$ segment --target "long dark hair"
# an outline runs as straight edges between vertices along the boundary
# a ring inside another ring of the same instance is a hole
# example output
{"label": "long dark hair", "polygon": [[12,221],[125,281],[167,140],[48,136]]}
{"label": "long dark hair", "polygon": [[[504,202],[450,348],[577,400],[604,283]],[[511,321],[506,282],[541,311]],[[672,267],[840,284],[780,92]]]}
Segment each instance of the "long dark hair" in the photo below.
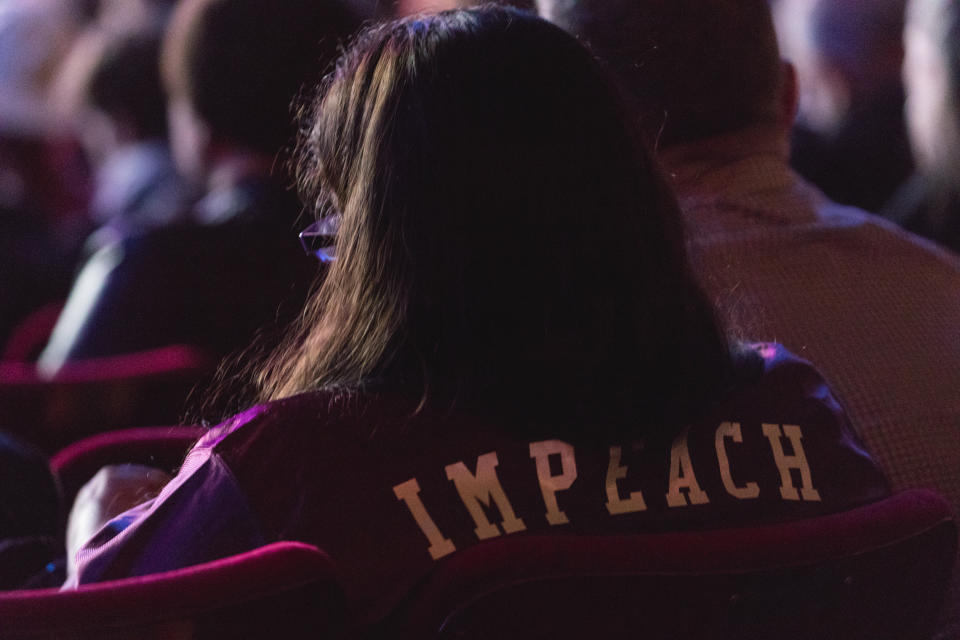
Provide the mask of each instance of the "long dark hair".
{"label": "long dark hair", "polygon": [[305,112],[297,168],[302,188],[320,215],[341,214],[336,260],[285,347],[277,351],[258,376],[263,399],[277,399],[317,388],[357,390],[370,385],[419,394],[423,401],[499,411],[534,411],[569,416],[660,420],[685,418],[721,386],[730,364],[725,338],[687,265],[680,212],[652,157],[631,128],[613,88],[590,55],[568,34],[539,18],[508,8],[490,6],[402,20],[371,29],[354,43]]}

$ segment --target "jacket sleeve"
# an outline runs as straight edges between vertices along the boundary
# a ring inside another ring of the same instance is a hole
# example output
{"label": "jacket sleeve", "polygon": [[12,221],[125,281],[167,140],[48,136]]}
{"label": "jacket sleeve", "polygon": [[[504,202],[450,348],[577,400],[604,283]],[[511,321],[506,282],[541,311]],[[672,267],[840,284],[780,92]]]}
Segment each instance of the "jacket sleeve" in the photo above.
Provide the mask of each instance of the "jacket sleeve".
{"label": "jacket sleeve", "polygon": [[190,452],[180,472],[158,496],[114,518],[83,546],[77,555],[77,572],[63,587],[68,588],[87,583],[149,574],[190,566],[243,552],[267,544],[262,529],[238,483],[224,461],[213,449],[216,439],[204,437]]}

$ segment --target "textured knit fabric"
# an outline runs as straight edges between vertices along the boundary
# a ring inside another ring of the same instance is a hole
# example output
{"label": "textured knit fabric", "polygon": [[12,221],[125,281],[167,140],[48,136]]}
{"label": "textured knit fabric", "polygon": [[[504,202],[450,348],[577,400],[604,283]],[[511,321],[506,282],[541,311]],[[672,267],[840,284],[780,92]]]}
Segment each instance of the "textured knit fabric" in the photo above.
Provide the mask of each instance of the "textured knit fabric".
{"label": "textured knit fabric", "polygon": [[183,469],[158,498],[113,520],[77,556],[80,583],[176,568],[236,552],[266,540],[294,539],[318,545],[333,556],[360,621],[379,619],[445,556],[485,538],[528,533],[611,533],[721,527],[796,519],[842,510],[886,496],[886,480],[863,449],[818,372],[776,345],[757,345],[751,375],[671,442],[641,443],[625,433],[619,442],[583,441],[553,422],[536,425],[510,418],[494,420],[425,410],[413,418],[416,401],[389,395],[341,397],[318,391],[254,408],[210,432],[191,452]]}
{"label": "textured knit fabric", "polygon": [[[832,203],[787,168],[785,145],[769,137],[745,135],[666,152],[664,160],[671,170],[687,218],[694,264],[708,293],[728,321],[730,330],[753,339],[776,340],[818,367],[845,406],[855,427],[897,490],[922,486],[940,491],[960,514],[960,262],[955,256],[872,215]],[[942,637],[960,638],[960,568],[958,564],[941,625]]]}

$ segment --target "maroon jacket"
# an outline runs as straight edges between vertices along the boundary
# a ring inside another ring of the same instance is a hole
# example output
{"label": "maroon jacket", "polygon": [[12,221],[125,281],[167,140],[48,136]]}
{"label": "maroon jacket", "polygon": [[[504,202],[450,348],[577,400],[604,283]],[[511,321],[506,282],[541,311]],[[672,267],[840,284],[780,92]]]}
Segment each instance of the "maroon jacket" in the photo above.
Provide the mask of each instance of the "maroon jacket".
{"label": "maroon jacket", "polygon": [[361,619],[379,618],[442,557],[486,538],[531,533],[607,533],[724,527],[801,518],[842,510],[886,496],[886,480],[853,433],[843,411],[816,370],[776,345],[755,345],[764,362],[755,376],[726,395],[671,443],[653,447],[625,436],[618,441],[581,442],[550,433],[550,426],[428,412],[409,417],[416,403],[385,395],[348,398],[318,391],[253,408],[212,430],[191,451],[180,473],[157,498],[111,521],[79,554],[80,583],[167,570],[235,553],[278,539],[304,540],[326,549],[339,563],[347,591]]}

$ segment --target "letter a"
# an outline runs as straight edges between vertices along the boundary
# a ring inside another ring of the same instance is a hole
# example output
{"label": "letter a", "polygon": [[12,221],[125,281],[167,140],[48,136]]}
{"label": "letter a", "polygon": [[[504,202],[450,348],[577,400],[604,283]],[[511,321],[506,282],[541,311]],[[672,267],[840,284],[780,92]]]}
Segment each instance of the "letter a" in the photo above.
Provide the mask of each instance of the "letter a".
{"label": "letter a", "polygon": [[458,462],[445,467],[447,478],[453,481],[462,501],[476,524],[475,533],[480,540],[499,536],[501,532],[498,526],[488,520],[481,506],[491,507],[491,501],[495,503],[501,514],[503,530],[509,533],[526,530],[524,522],[516,516],[497,477],[495,469],[498,464],[497,452],[491,452],[478,457],[476,474],[471,474],[463,462]]}
{"label": "letter a", "polygon": [[[671,448],[671,458],[669,488],[666,498],[669,507],[680,507],[687,506],[689,497],[689,504],[697,505],[709,503],[708,495],[702,489],[696,479],[687,444],[687,429],[675,439]],[[684,494],[681,489],[687,489],[688,495]]]}
{"label": "letter a", "polygon": [[[820,493],[812,486],[811,473],[802,444],[802,433],[799,426],[793,425],[784,425],[782,433],[778,424],[762,424],[762,432],[769,440],[776,464],[780,472],[781,482],[780,492],[783,499],[792,500],[821,501]],[[784,435],[790,440],[793,450],[793,455],[789,456],[785,455],[781,440]],[[791,473],[793,469],[800,471],[801,487],[799,495],[794,485]]]}

